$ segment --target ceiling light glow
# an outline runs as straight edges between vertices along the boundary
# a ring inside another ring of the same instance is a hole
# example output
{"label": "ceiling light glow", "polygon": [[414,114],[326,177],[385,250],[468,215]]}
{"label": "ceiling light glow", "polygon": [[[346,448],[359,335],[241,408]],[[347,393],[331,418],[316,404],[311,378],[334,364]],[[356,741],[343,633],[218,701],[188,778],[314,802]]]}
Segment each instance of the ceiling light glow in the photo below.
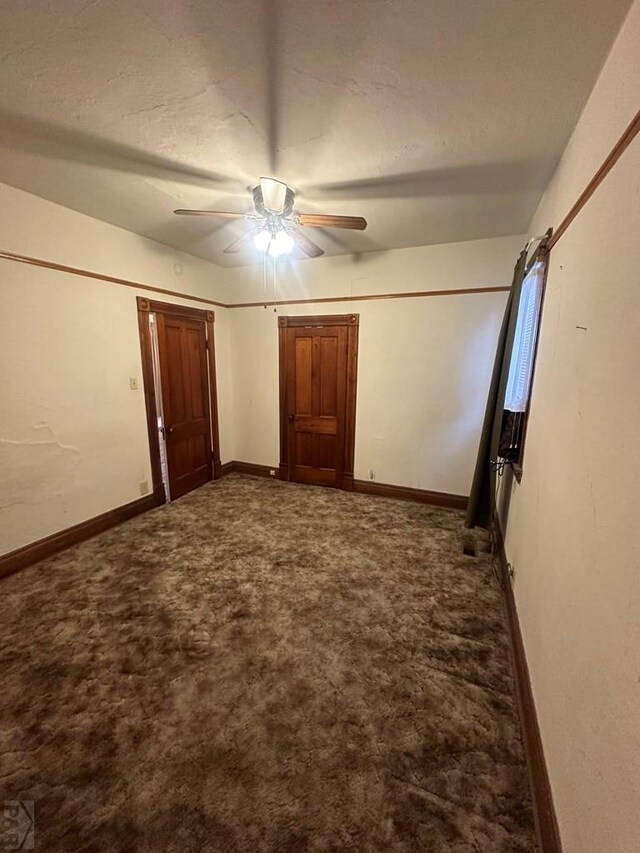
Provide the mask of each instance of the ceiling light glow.
{"label": "ceiling light glow", "polygon": [[262,252],[266,252],[269,247],[269,244],[271,240],[271,234],[266,228],[262,230],[253,236],[253,241],[255,248]]}
{"label": "ceiling light glow", "polygon": [[271,241],[268,247],[268,252],[271,257],[276,258],[284,254],[290,253],[294,246],[294,239],[283,230],[277,233],[275,237]]}

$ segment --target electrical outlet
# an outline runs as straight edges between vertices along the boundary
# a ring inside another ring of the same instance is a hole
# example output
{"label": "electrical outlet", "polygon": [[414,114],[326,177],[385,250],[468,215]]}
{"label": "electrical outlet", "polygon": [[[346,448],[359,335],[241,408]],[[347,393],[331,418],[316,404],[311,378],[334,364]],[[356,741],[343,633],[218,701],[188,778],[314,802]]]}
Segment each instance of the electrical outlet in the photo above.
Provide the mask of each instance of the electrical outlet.
{"label": "electrical outlet", "polygon": [[149,491],[149,485],[147,480],[145,480],[140,482],[140,493],[142,496],[146,495]]}
{"label": "electrical outlet", "polygon": [[138,381],[137,377],[131,377],[130,380],[130,389],[133,390],[138,390]]}
{"label": "electrical outlet", "polygon": [[373,469],[370,469],[369,472],[369,479],[372,481],[376,480],[375,479],[375,473]]}
{"label": "electrical outlet", "polygon": [[271,477],[275,477],[276,473],[275,469],[270,469],[269,473]]}

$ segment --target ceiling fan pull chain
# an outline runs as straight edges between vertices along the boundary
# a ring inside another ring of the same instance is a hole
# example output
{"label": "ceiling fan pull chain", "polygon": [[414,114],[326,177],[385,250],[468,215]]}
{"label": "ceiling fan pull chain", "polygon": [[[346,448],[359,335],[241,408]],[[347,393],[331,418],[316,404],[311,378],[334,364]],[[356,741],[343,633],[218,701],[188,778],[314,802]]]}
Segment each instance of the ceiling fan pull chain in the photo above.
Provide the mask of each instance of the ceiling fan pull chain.
{"label": "ceiling fan pull chain", "polygon": [[273,312],[277,314],[277,269],[278,259],[277,257],[273,259],[273,284],[274,306]]}
{"label": "ceiling fan pull chain", "polygon": [[264,309],[267,310],[267,256],[265,252],[263,255],[263,282],[264,304]]}

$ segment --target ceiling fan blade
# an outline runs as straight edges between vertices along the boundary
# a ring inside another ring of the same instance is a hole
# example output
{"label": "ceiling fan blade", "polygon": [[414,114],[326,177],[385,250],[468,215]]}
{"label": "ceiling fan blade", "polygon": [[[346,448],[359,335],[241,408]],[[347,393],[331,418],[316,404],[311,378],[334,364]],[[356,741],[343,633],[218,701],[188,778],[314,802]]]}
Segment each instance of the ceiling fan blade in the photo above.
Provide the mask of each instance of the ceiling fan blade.
{"label": "ceiling fan blade", "polygon": [[367,225],[367,220],[361,217],[333,215],[311,214],[297,214],[296,220],[299,225],[315,227],[341,228],[345,229],[362,230],[366,229]]}
{"label": "ceiling fan blade", "polygon": [[247,247],[247,245],[251,243],[253,236],[261,229],[257,228],[252,228],[235,240],[224,249],[224,253],[236,253]]}
{"label": "ceiling fan blade", "polygon": [[313,258],[319,257],[324,254],[324,250],[300,231],[295,228],[287,228],[286,231],[293,239],[297,247],[301,249],[308,257]]}
{"label": "ceiling fan blade", "polygon": [[226,211],[206,210],[182,209],[177,209],[172,212],[177,215],[208,216],[217,216],[232,219],[237,219],[248,218],[246,214]]}

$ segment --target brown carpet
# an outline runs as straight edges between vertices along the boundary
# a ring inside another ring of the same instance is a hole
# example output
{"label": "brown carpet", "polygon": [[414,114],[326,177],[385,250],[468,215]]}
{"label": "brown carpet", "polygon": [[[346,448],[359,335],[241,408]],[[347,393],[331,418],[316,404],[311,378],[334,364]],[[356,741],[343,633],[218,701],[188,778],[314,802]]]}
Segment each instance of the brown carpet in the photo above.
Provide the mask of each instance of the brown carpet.
{"label": "brown carpet", "polygon": [[487,558],[473,559],[461,555],[462,515],[414,504],[232,475],[1,582],[0,616],[2,621],[0,748],[3,799],[35,800],[36,850],[50,851],[408,851],[460,853],[534,851],[532,815],[498,589]]}

